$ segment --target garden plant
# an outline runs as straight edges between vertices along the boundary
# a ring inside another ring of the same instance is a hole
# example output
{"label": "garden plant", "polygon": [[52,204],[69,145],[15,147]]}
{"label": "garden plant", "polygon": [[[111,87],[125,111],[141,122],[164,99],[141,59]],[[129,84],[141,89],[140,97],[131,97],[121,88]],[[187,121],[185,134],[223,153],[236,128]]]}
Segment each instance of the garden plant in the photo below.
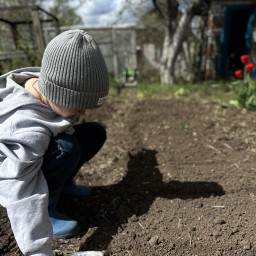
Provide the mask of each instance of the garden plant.
{"label": "garden plant", "polygon": [[252,110],[256,110],[256,69],[254,63],[250,60],[250,56],[248,55],[243,55],[239,58],[244,66],[243,70],[241,69],[235,70],[234,74],[237,79],[239,79],[232,83],[232,87],[237,96],[237,99],[232,101],[231,104],[242,107]]}

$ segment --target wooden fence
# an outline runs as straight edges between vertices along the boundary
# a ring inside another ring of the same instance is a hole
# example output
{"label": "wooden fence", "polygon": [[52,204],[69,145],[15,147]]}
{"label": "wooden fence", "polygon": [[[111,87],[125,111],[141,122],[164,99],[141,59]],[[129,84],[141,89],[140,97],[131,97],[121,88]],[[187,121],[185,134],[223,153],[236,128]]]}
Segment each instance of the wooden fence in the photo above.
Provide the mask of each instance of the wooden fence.
{"label": "wooden fence", "polygon": [[[68,27],[59,27],[59,33],[71,29],[81,29],[91,34],[96,40],[100,47],[110,74],[114,75],[115,79],[121,79],[124,69],[133,70],[139,70],[139,77],[146,77],[150,78],[159,76],[160,60],[162,52],[162,46],[164,34],[163,32],[155,31],[148,28],[135,26],[136,25],[125,25],[121,26],[87,27],[82,26]],[[178,57],[176,65],[176,76],[190,79],[188,75],[189,67],[192,68],[189,64],[196,54],[195,49],[195,42],[189,40],[183,43],[183,51]],[[4,29],[0,29],[0,62],[7,59],[18,58],[25,58],[27,53],[20,50],[16,50],[10,33],[6,28]],[[37,44],[35,40],[33,28],[25,28],[19,30],[19,35],[28,44],[38,50]],[[43,26],[42,29],[44,44],[45,45],[53,38],[57,35],[55,26]]]}

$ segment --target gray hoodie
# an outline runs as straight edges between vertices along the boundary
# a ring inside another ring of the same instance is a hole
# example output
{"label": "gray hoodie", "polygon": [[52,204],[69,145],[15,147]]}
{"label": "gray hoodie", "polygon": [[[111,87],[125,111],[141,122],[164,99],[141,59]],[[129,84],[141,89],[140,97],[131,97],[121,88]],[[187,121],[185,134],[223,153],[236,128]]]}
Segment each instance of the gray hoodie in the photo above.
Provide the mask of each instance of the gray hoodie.
{"label": "gray hoodie", "polygon": [[43,158],[48,146],[51,137],[67,130],[72,126],[72,119],[65,119],[55,113],[20,85],[30,77],[38,77],[40,73],[40,68],[24,68],[12,71],[4,75],[0,76],[0,183],[0,204],[6,208],[16,240],[22,252],[22,253],[35,256],[53,256],[51,247],[52,235],[52,228],[48,214],[48,189],[47,184],[41,169]]}

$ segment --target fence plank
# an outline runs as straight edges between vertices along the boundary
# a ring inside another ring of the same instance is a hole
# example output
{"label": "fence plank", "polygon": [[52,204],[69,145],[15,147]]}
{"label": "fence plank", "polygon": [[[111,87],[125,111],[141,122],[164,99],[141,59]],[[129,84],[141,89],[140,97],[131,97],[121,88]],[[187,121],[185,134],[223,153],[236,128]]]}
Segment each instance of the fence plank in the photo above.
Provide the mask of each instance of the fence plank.
{"label": "fence plank", "polygon": [[32,13],[32,18],[35,32],[36,38],[37,43],[40,55],[43,56],[44,50],[45,48],[43,35],[42,31],[41,24],[38,13],[38,9],[33,9],[31,15]]}

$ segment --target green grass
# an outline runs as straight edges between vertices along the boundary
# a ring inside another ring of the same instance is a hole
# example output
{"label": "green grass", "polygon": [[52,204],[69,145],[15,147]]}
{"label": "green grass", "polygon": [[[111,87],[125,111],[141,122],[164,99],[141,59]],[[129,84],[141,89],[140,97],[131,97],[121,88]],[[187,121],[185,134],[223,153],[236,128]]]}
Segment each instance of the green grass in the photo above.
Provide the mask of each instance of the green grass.
{"label": "green grass", "polygon": [[134,94],[138,98],[155,98],[162,95],[169,97],[174,97],[178,98],[185,97],[192,97],[197,100],[207,100],[217,102],[221,104],[228,106],[229,105],[229,101],[235,98],[235,93],[229,88],[229,82],[225,82],[221,81],[217,83],[217,82],[190,83],[188,82],[180,82],[173,85],[163,85],[158,82],[149,82],[145,81],[139,82],[136,87],[128,88],[129,87],[123,88],[121,84],[111,79],[111,87],[117,94],[121,92],[121,97],[128,98],[131,94],[134,98]]}

